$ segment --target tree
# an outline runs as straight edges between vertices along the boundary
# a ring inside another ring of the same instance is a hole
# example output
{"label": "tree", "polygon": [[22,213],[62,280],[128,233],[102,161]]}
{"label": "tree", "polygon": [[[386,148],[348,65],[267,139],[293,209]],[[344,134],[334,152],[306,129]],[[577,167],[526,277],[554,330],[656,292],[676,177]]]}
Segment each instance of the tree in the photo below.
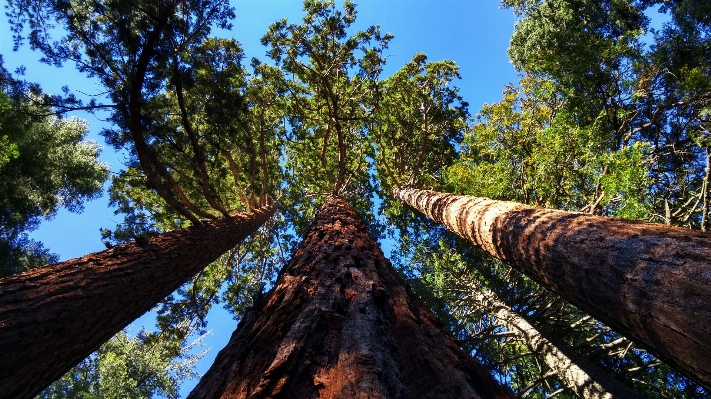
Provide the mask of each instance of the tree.
{"label": "tree", "polygon": [[[643,69],[656,59],[639,46],[641,31],[629,30],[626,38],[609,32],[633,21],[609,22],[625,3],[552,1],[519,2],[516,11],[525,17],[509,52],[524,73],[518,86],[507,85],[502,102],[483,107],[470,131],[465,134],[459,160],[447,172],[446,184],[427,188],[515,201],[531,205],[627,218],[654,220],[697,228],[703,216],[702,201],[705,156],[692,163],[677,163],[674,169],[656,167],[662,152],[670,150],[676,154],[703,153],[703,148],[686,147],[691,141],[673,139],[672,128],[659,124],[652,128],[671,130],[662,134],[666,149],[659,148],[661,140],[651,140],[642,131],[650,132],[649,118],[676,112],[671,105],[657,106],[664,97],[659,80],[649,80]],[[593,320],[585,322],[586,327],[566,336],[557,335],[568,329],[562,320],[576,321],[562,299],[554,295],[547,302],[520,299],[540,296],[538,284],[522,284],[516,273],[502,272],[478,277],[483,284],[491,285],[491,279],[501,278],[499,289],[523,315],[536,314],[537,326],[549,330],[587,356],[606,352],[608,347],[624,345],[607,326]],[[703,397],[704,391],[693,382],[677,376],[660,361],[631,344],[624,352],[625,356],[608,357],[603,361],[595,355],[592,359],[627,381],[642,394],[668,397]],[[680,202],[672,201],[665,207],[666,189],[673,186],[688,199]],[[693,113],[685,111],[679,123],[696,126]],[[491,262],[475,257],[468,260],[480,268]],[[583,338],[582,331],[598,331],[603,341],[592,335]],[[589,349],[580,351],[582,342]],[[502,288],[519,285],[516,290]],[[620,133],[624,140],[613,139]],[[669,182],[660,188],[659,181]],[[507,374],[515,378],[517,371]]]}
{"label": "tree", "polygon": [[0,368],[0,391],[3,398],[32,397],[98,348],[104,342],[179,287],[208,264],[232,248],[266,221],[274,213],[274,207],[267,207],[247,214],[233,216],[152,237],[145,236],[130,244],[126,244],[54,265],[36,269],[0,280],[0,345],[4,358]]}
{"label": "tree", "polygon": [[[99,80],[107,89],[111,105],[91,103],[92,107],[109,109],[115,128],[103,132],[109,143],[118,148],[126,148],[134,157],[114,181],[111,200],[127,215],[125,223],[114,232],[104,231],[106,240],[133,238],[140,243],[150,242],[152,232],[186,228],[186,220],[197,226],[206,219],[227,218],[218,224],[233,223],[233,214],[266,205],[267,195],[274,195],[280,144],[272,133],[275,116],[253,111],[258,105],[259,88],[245,90],[246,73],[239,62],[242,56],[241,49],[235,41],[208,38],[212,26],[226,27],[232,11],[227,2],[148,2],[128,8],[123,3],[67,2],[47,2],[28,9],[16,2],[16,9],[34,21],[60,22],[67,36],[55,44],[45,32],[34,31],[30,36],[31,45],[43,51],[47,62],[58,64],[67,61],[75,62],[79,70]],[[219,237],[221,253],[201,253],[197,260],[187,259],[185,273],[146,297],[145,303],[126,307],[126,313],[92,340],[88,340],[71,356],[66,356],[53,367],[61,372],[76,362],[141,313],[149,309],[220,255],[231,249],[261,224],[249,222],[246,231],[233,231],[233,236]],[[195,279],[188,307],[167,303],[164,308],[200,315],[206,304],[199,300],[222,282],[210,277],[214,268]],[[121,302],[122,291],[116,289],[106,303]],[[173,329],[175,317],[162,318],[164,327]],[[259,211],[256,218],[263,222],[271,212]],[[260,76],[270,76],[268,67],[254,71]],[[41,29],[49,25],[32,22],[31,27]],[[225,176],[225,171],[232,172],[233,184]],[[86,280],[76,278],[73,284],[83,285]],[[252,130],[259,121],[261,130]],[[49,382],[55,373],[48,373]]]}
{"label": "tree", "polygon": [[89,399],[99,398],[116,399],[134,398],[139,399],[153,397],[157,395],[168,398],[178,398],[178,386],[184,380],[198,377],[192,368],[195,362],[207,352],[205,351],[192,355],[187,352],[200,343],[202,337],[194,342],[186,344],[186,339],[196,327],[185,321],[182,325],[182,337],[164,333],[141,330],[132,338],[127,330],[121,331],[101,346],[98,350],[44,390],[38,397],[44,399],[78,398]]}
{"label": "tree", "polygon": [[[466,293],[473,303],[483,309],[506,327],[507,331],[517,335],[531,352],[541,355],[544,363],[559,377],[563,384],[581,398],[636,398],[641,396],[608,375],[587,360],[570,350],[563,344],[537,330],[533,325],[498,298],[494,292],[485,287],[472,284],[471,291]],[[529,387],[523,387],[523,393]]]}
{"label": "tree", "polygon": [[486,287],[511,309],[531,323],[537,330],[556,341],[556,346],[567,352],[574,352],[635,391],[642,397],[677,398],[704,398],[708,396],[703,388],[683,373],[673,368],[585,312],[574,306],[564,297],[548,290],[525,275],[428,219],[428,228],[417,236],[410,232],[401,236],[391,256],[394,266],[407,280],[415,291],[448,327],[462,347],[489,369],[497,380],[512,388],[517,395],[533,398],[559,397],[569,399],[580,397],[572,392],[554,370],[545,365],[542,353],[532,352],[518,331],[509,329],[472,297],[482,287]]}
{"label": "tree", "polygon": [[188,398],[251,397],[354,397],[365,394],[370,397],[472,398],[477,397],[508,398],[510,394],[496,383],[486,370],[461,351],[443,327],[409,289],[384,257],[353,209],[341,198],[332,195],[325,202],[287,268],[282,271],[275,287],[256,302],[255,306],[242,321],[228,344],[218,355],[214,364]]}
{"label": "tree", "polygon": [[426,54],[418,53],[392,76],[384,80],[379,87],[381,98],[369,133],[376,150],[375,166],[383,194],[387,194],[391,188],[406,184],[431,185],[441,181],[439,173],[456,158],[455,144],[460,142],[469,116],[468,105],[460,96],[457,87],[452,84],[455,79],[461,79],[458,66],[451,60],[428,62]]}
{"label": "tree", "polygon": [[392,257],[395,266],[434,312],[448,327],[464,350],[470,353],[492,372],[497,380],[512,388],[518,396],[534,398],[556,397],[567,398],[578,398],[558,369],[550,367],[545,362],[546,351],[535,351],[518,329],[510,329],[495,316],[490,309],[474,299],[482,287],[495,294],[510,310],[527,321],[542,334],[555,341],[555,347],[561,351],[586,360],[590,364],[637,392],[640,397],[681,398],[706,398],[704,391],[700,386],[649,353],[571,304],[564,298],[546,289],[521,273],[439,226],[432,225],[418,238],[404,234]]}
{"label": "tree", "polygon": [[[247,211],[267,204],[266,196],[275,194],[280,143],[272,131],[281,120],[274,107],[267,109],[263,100],[271,101],[269,91],[275,88],[274,68],[255,65],[255,77],[247,86],[246,73],[240,64],[241,49],[235,41],[208,39],[211,26],[225,27],[232,12],[226,2],[150,2],[127,9],[124,4],[58,1],[27,8],[25,3],[14,3],[19,17],[29,16],[32,29],[43,29],[55,21],[64,26],[67,36],[59,42],[52,42],[47,32],[33,31],[30,37],[31,45],[44,51],[46,62],[57,64],[70,60],[90,77],[95,77],[106,86],[112,105],[90,103],[92,107],[109,109],[116,128],[103,132],[110,144],[118,148],[125,147],[135,156],[115,179],[112,188],[112,200],[126,216],[126,221],[115,231],[103,231],[107,244],[133,239],[145,244],[156,231],[169,231],[186,227],[185,219],[196,225],[219,216],[232,218],[233,212]],[[214,293],[222,284],[221,278],[241,277],[232,267],[246,256],[228,262],[229,268],[215,268],[202,272],[202,268],[219,254],[214,254],[181,278],[178,285],[198,273],[191,288],[176,294],[180,299],[167,298],[162,307],[161,327],[175,329],[175,311],[199,317],[216,301]],[[226,298],[233,308],[243,308],[249,301],[249,290],[240,293],[239,286],[261,286],[250,281],[230,284]],[[245,245],[256,258],[260,252],[272,255],[277,250],[268,246],[275,235],[269,233],[261,244],[251,240]],[[275,266],[260,262],[255,279],[265,279]],[[109,336],[104,336],[80,349],[85,355]],[[174,283],[170,289],[155,297],[144,311],[178,287]],[[219,237],[236,245],[245,236]],[[105,330],[115,332],[131,320],[124,320]],[[232,174],[233,185],[224,175],[225,169]],[[167,87],[175,89],[172,93],[164,92]]]}
{"label": "tree", "polygon": [[[522,71],[551,81],[566,100],[563,109],[579,128],[597,127],[598,141],[604,142],[612,153],[639,143],[649,147],[649,189],[651,210],[645,219],[704,230],[708,229],[708,179],[705,167],[708,149],[707,111],[710,99],[708,78],[710,61],[707,53],[709,25],[704,6],[690,6],[691,2],[622,1],[512,0],[503,2],[521,18],[514,32],[508,52],[513,64]],[[648,28],[649,21],[643,12],[657,6],[664,12],[671,14],[672,19],[658,31]],[[651,39],[643,36],[644,30],[650,30]]]}
{"label": "tree", "polygon": [[[113,126],[102,133],[115,149],[126,149],[131,155],[127,170],[121,173],[121,178],[139,180],[148,185],[175,218],[198,224],[203,220],[229,216],[233,210],[249,210],[250,204],[244,202],[253,193],[245,191],[247,184],[241,180],[245,170],[253,177],[260,175],[270,179],[259,179],[265,195],[273,195],[279,174],[275,171],[281,143],[273,133],[260,140],[249,126],[260,102],[244,103],[253,100],[245,91],[247,73],[241,65],[242,51],[237,42],[209,37],[213,27],[227,28],[234,11],[224,0],[206,2],[177,0],[162,2],[145,1],[129,7],[122,3],[70,2],[61,1],[42,3],[29,8],[23,2],[13,3],[19,15],[31,21],[30,44],[44,53],[44,62],[60,65],[67,61],[75,63],[79,71],[99,81],[109,94],[109,104],[91,103],[92,109],[107,109]],[[60,23],[66,35],[54,42],[50,33],[41,30],[53,23]],[[223,171],[231,171],[240,182],[233,188]],[[264,130],[274,128],[273,114],[264,126]],[[263,68],[257,74],[268,75]],[[253,144],[258,139],[261,148]]]}
{"label": "tree", "polygon": [[[707,387],[710,381],[708,344],[703,341],[711,335],[705,326],[706,308],[701,299],[707,297],[709,238],[706,233],[610,218],[536,208],[516,203],[412,189],[395,190],[396,197],[492,255],[521,270],[546,287],[563,295],[571,302],[645,347],[661,358],[692,376]],[[655,295],[650,294],[649,287],[654,287]]]}
{"label": "tree", "polygon": [[62,118],[55,116],[52,108],[42,105],[42,92],[35,86],[13,79],[3,65],[0,57],[0,184],[3,188],[0,194],[0,278],[56,261],[57,257],[39,243],[29,239],[26,232],[35,229],[41,221],[52,218],[61,206],[74,212],[82,212],[83,202],[100,196],[103,184],[108,176],[108,166],[97,159],[101,149],[95,142],[85,140],[88,130],[87,122],[74,118]]}
{"label": "tree", "polygon": [[[703,19],[680,3],[668,4],[662,10],[678,16],[661,31],[642,36],[648,28],[643,9],[653,2],[562,1],[507,1],[521,19],[512,38],[509,54],[512,61],[525,75],[518,87],[507,87],[502,103],[484,106],[470,135],[466,135],[461,160],[449,171],[447,186],[430,188],[521,202],[532,205],[668,223],[702,229],[706,204],[705,143],[697,138],[704,135],[705,82],[694,82],[691,68],[702,75],[709,58],[703,56],[703,33],[709,29]],[[696,396],[694,384],[681,382],[670,374],[665,378],[676,382],[679,392],[670,387],[669,397]],[[637,374],[623,374],[637,380],[641,370],[657,367],[658,360],[635,367]],[[665,396],[663,378],[644,380],[661,391],[652,394]],[[531,312],[546,306],[540,303],[526,309]]]}
{"label": "tree", "polygon": [[[290,128],[285,131],[284,166],[288,178],[282,202],[285,220],[293,226],[297,234],[303,235],[327,194],[336,193],[342,196],[363,215],[372,234],[377,237],[379,228],[371,209],[374,186],[368,158],[372,153],[367,127],[371,124],[378,106],[378,82],[385,60],[383,53],[392,37],[390,33],[382,34],[378,25],[373,25],[362,31],[350,32],[357,15],[355,5],[349,1],[344,2],[342,11],[338,9],[333,1],[308,1],[304,2],[304,16],[301,24],[290,23],[285,19],[271,24],[261,43],[269,48],[267,53],[281,70],[284,81],[286,106],[284,117]],[[299,243],[295,240],[291,240],[292,247]]]}

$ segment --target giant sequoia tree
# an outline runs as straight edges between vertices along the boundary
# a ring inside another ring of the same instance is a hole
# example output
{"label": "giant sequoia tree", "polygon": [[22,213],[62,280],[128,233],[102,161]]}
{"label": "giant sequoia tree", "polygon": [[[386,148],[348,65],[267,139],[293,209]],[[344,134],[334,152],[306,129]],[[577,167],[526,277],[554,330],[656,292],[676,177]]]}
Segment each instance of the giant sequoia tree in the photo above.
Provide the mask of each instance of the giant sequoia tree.
{"label": "giant sequoia tree", "polygon": [[[3,344],[16,348],[17,359],[7,351],[2,374],[3,395],[33,395],[92,352],[107,339],[239,243],[271,217],[274,207],[241,216],[243,212],[266,204],[266,195],[274,195],[274,174],[266,172],[276,164],[275,139],[263,132],[274,127],[273,117],[252,112],[258,105],[242,110],[242,99],[259,96],[258,88],[243,95],[239,46],[231,41],[210,40],[206,37],[212,25],[222,25],[231,12],[224,3],[213,3],[206,11],[201,4],[177,2],[130,9],[116,3],[108,7],[95,3],[51,3],[32,18],[54,18],[63,23],[67,33],[64,43],[55,46],[33,35],[35,42],[53,62],[74,61],[85,71],[110,89],[113,104],[96,106],[110,109],[117,131],[105,131],[108,141],[118,147],[125,146],[136,156],[114,181],[112,199],[128,216],[125,224],[109,236],[115,239],[135,238],[135,243],[118,246],[107,251],[3,280]],[[63,328],[45,327],[24,317],[43,314],[49,324],[59,323]],[[190,257],[190,244],[200,242],[214,248]],[[41,369],[23,359],[29,353],[47,367]],[[139,291],[143,294],[126,296],[120,281]],[[207,112],[228,104],[241,112]],[[215,165],[229,165],[234,180],[223,179],[224,169]],[[180,230],[188,219],[194,226],[191,234]],[[184,70],[184,58],[190,56],[191,77]],[[247,146],[247,155],[234,159],[241,146]],[[223,219],[202,227],[203,219],[217,219],[219,214]],[[157,231],[178,230],[155,238]],[[169,94],[160,89],[170,84],[174,90]],[[254,134],[250,129],[254,124],[263,130]],[[23,342],[33,349],[24,350],[16,343]],[[251,180],[242,179],[241,173],[251,173]],[[135,190],[148,184],[153,190]],[[145,229],[146,218],[153,226]],[[232,131],[222,132],[226,124]],[[80,317],[82,310],[92,313]],[[107,285],[87,281],[104,281]],[[113,284],[110,275],[119,280]]]}
{"label": "giant sequoia tree", "polygon": [[[708,105],[706,83],[693,83],[699,76],[708,74],[708,55],[704,51],[709,24],[702,15],[707,6],[690,2],[668,3],[660,9],[673,17],[662,29],[643,36],[644,30],[649,30],[643,9],[655,2],[575,2],[561,1],[506,1],[522,18],[512,38],[509,54],[514,65],[526,73],[519,86],[508,86],[500,103],[484,106],[470,134],[466,134],[461,158],[447,173],[446,185],[434,189],[516,201],[534,205],[628,218],[651,220],[704,230],[708,212],[706,109]],[[666,373],[670,385],[655,377],[637,380],[649,370],[658,368],[662,362],[654,360],[643,364],[630,364],[625,378],[643,392],[666,397],[703,397],[703,390]],[[535,307],[521,309],[522,314],[557,305],[538,302]],[[601,342],[600,349],[619,345],[618,339],[612,336]],[[512,273],[506,273],[504,283],[513,284]],[[608,368],[617,361],[604,360]],[[639,351],[633,347],[627,353]]]}
{"label": "giant sequoia tree", "polygon": [[0,332],[3,360],[0,370],[0,389],[2,397],[32,397],[71,368],[132,321],[144,313],[219,256],[235,246],[265,222],[273,214],[274,208],[266,208],[247,215],[231,217],[154,237],[147,237],[141,242],[126,244],[80,258],[36,269],[0,280]]}
{"label": "giant sequoia tree", "polygon": [[352,207],[340,197],[332,196],[327,198],[289,264],[281,273],[273,290],[259,298],[254,307],[242,321],[230,341],[217,357],[214,364],[189,397],[194,398],[358,397],[465,398],[510,398],[510,394],[497,383],[484,368],[460,349],[443,326],[411,291],[383,255]]}
{"label": "giant sequoia tree", "polygon": [[[126,219],[115,231],[103,231],[107,244],[135,239],[128,247],[140,252],[156,243],[155,233],[186,228],[205,229],[263,205],[268,197],[281,197],[279,216],[241,245],[234,234],[209,259],[225,252],[222,263],[197,262],[169,284],[139,277],[131,287],[147,284],[155,288],[150,300],[138,295],[144,309],[192,276],[192,282],[159,303],[159,325],[171,334],[180,334],[180,323],[190,317],[204,328],[204,314],[216,301],[225,300],[242,323],[194,395],[350,395],[361,388],[373,394],[418,397],[429,395],[470,396],[507,395],[462,352],[394,274],[371,239],[382,231],[373,209],[373,193],[380,194],[387,221],[398,229],[402,245],[420,245],[436,227],[406,209],[394,193],[416,193],[411,187],[464,191],[554,208],[661,221],[704,230],[708,225],[708,154],[705,127],[707,92],[699,77],[708,76],[699,31],[707,28],[702,11],[677,4],[664,6],[675,14],[675,24],[658,35],[658,46],[646,53],[637,40],[646,22],[640,10],[625,2],[507,1],[522,17],[512,40],[511,60],[527,74],[518,86],[508,86],[502,103],[484,107],[477,122],[468,121],[468,106],[452,83],[460,76],[452,61],[430,62],[420,53],[389,79],[380,77],[390,36],[375,26],[351,33],[357,10],[349,1],[340,12],[333,2],[306,0],[302,23],[275,22],[262,39],[274,66],[252,59],[251,68],[242,67],[243,52],[236,41],[211,37],[211,27],[227,27],[233,12],[227,2],[182,0],[135,2],[58,1],[42,2],[12,1],[11,17],[32,22],[30,40],[53,63],[71,61],[108,90],[108,103],[90,106],[109,109],[113,127],[103,132],[110,144],[131,154],[126,169],[113,179],[110,196]],[[658,226],[611,222],[621,235],[637,227],[639,235],[610,245],[609,264],[576,268],[574,263],[595,247],[586,242],[577,253],[536,250],[526,235],[513,235],[525,220],[518,218],[512,227],[498,219],[487,232],[491,239],[472,238],[509,263],[538,272],[535,278],[563,295],[537,294],[527,311],[540,314],[568,299],[705,383],[706,344],[684,353],[708,333],[702,299],[688,299],[687,293],[705,295],[703,254],[657,256],[649,240],[708,251],[704,237]],[[421,290],[461,340],[462,332],[450,318],[454,309],[483,310],[482,290],[457,299]],[[647,254],[640,262],[695,263],[694,279],[684,282],[677,269],[663,268],[669,280],[637,269],[619,259],[641,251]],[[597,353],[629,342],[609,335],[588,337],[606,326],[582,322],[568,322],[581,339],[595,342]],[[537,390],[545,374],[514,387],[522,394],[545,395],[586,392],[557,385]],[[584,236],[555,226],[546,228],[543,244],[559,239],[580,243]],[[585,229],[603,228],[595,237],[609,235],[597,217],[567,214],[556,221],[588,220]],[[489,367],[496,368],[497,358],[464,340],[458,342]],[[540,356],[571,351],[562,339],[554,345],[529,345]],[[478,273],[478,287],[513,284],[511,279]],[[527,209],[530,225],[540,226],[558,214]],[[111,334],[106,329],[75,351],[86,355]],[[665,304],[649,295],[650,287],[667,288],[675,300]],[[60,23],[67,35],[57,42],[44,29],[51,21]],[[417,377],[429,367],[432,373],[453,369],[441,383]],[[674,60],[676,82],[659,70],[666,59]],[[485,216],[447,227],[462,228],[490,222]],[[121,328],[138,308],[133,306],[111,329]],[[597,358],[596,364],[613,370],[619,362]],[[489,261],[477,255],[464,258],[483,268]],[[683,328],[665,329],[674,317],[688,324]],[[522,298],[530,294],[531,285],[510,290]],[[288,266],[285,254],[295,250],[299,236],[305,237]],[[589,385],[602,396],[603,384],[588,377]],[[433,276],[425,265],[416,276],[425,281]],[[372,339],[381,333],[395,345]],[[593,283],[601,284],[594,293],[583,290]],[[265,283],[274,287],[268,294],[259,294]],[[565,380],[565,370],[557,367],[558,380]],[[362,225],[348,203],[366,220]],[[688,317],[698,306],[696,323]],[[570,320],[560,313],[549,319]],[[495,209],[499,202],[481,200]],[[515,369],[524,374],[534,365]],[[468,255],[469,248],[451,246]],[[684,37],[682,46],[670,38]],[[649,325],[639,325],[650,314]]]}

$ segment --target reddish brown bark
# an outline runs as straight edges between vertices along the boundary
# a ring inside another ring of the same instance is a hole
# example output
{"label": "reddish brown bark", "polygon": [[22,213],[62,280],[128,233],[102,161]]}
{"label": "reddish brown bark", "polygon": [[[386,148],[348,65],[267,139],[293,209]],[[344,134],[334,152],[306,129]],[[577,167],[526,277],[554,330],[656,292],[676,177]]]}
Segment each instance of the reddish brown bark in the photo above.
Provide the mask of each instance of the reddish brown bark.
{"label": "reddish brown bark", "polygon": [[140,245],[134,243],[122,245],[61,263],[32,270],[0,280],[0,398],[31,398],[95,350],[104,342],[192,277],[206,266],[252,233],[273,214],[274,208],[267,207],[248,214],[206,222],[200,225],[159,235]]}
{"label": "reddish brown bark", "polygon": [[711,385],[711,274],[711,234],[663,225],[531,207],[516,203],[412,189],[395,191],[397,197],[457,234],[528,275],[546,287],[563,295],[574,304],[647,349],[710,389]]}
{"label": "reddish brown bark", "polygon": [[340,197],[329,197],[291,261],[280,276],[274,289],[256,301],[254,309],[246,314],[228,344],[218,355],[214,364],[188,398],[212,399],[221,398],[458,398],[511,398],[507,390],[498,385],[486,370],[458,347],[446,329],[410,290],[389,263],[351,207]]}

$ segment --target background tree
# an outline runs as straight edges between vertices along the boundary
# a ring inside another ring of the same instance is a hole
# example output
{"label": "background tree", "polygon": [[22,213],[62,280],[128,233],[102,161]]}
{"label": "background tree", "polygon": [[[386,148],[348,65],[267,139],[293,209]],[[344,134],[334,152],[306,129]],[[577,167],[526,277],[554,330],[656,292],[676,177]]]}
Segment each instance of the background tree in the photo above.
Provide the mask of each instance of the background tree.
{"label": "background tree", "polygon": [[288,108],[285,115],[290,128],[287,134],[285,167],[292,175],[289,192],[284,204],[285,216],[295,224],[297,233],[302,234],[326,195],[332,192],[344,197],[365,216],[367,224],[372,225],[371,197],[372,185],[367,157],[370,153],[366,129],[377,106],[377,83],[385,61],[382,55],[392,37],[390,33],[383,35],[377,25],[352,34],[348,32],[357,15],[354,4],[347,0],[340,12],[332,1],[304,1],[304,15],[302,24],[293,24],[284,19],[271,25],[261,43],[268,47],[268,54],[288,78],[287,87]]}
{"label": "background tree", "polygon": [[387,193],[391,188],[407,184],[431,185],[442,181],[441,170],[456,158],[455,144],[461,141],[468,115],[468,105],[458,93],[459,89],[452,83],[460,78],[458,66],[452,61],[428,62],[426,54],[418,53],[392,76],[384,80],[379,87],[381,98],[370,132],[376,148],[376,167],[382,192]]}
{"label": "background tree", "polygon": [[425,54],[416,55],[392,76],[382,82],[380,89],[380,106],[369,130],[369,137],[374,150],[373,163],[377,178],[376,194],[382,199],[380,210],[385,216],[385,224],[389,227],[389,232],[407,240],[409,236],[425,232],[434,226],[418,215],[403,209],[401,203],[393,198],[392,189],[407,185],[437,187],[444,183],[446,167],[452,165],[458,157],[457,149],[468,126],[468,105],[459,94],[459,88],[453,83],[460,78],[458,66],[452,61],[428,62]]}
{"label": "background tree", "polygon": [[178,398],[178,388],[181,382],[187,379],[198,377],[192,367],[195,361],[204,355],[206,350],[190,355],[189,351],[200,344],[201,338],[188,344],[185,337],[190,335],[195,326],[185,322],[181,325],[181,337],[161,332],[157,333],[141,330],[133,337],[129,335],[129,331],[121,331],[89,357],[84,360],[37,396],[43,399],[78,398],[90,399],[97,398],[134,398],[138,399],[159,396],[167,398]]}
{"label": "background tree", "polygon": [[645,141],[619,147],[613,151],[609,150],[605,127],[597,123],[590,126],[579,125],[567,109],[570,100],[562,93],[557,91],[554,82],[528,75],[523,77],[518,86],[510,85],[505,88],[502,101],[494,104],[485,104],[473,124],[472,130],[465,135],[459,160],[447,171],[448,187],[455,192],[468,193],[499,199],[504,199],[538,206],[637,219],[647,217],[650,211],[649,146]]}
{"label": "background tree", "polygon": [[37,86],[13,79],[3,65],[0,57],[0,184],[3,188],[0,194],[0,278],[57,261],[57,256],[51,253],[40,243],[28,238],[26,233],[36,228],[41,221],[52,218],[61,206],[74,212],[81,212],[84,203],[101,195],[103,183],[108,178],[108,166],[99,161],[100,146],[93,142],[85,140],[88,130],[87,122],[74,118],[62,118],[55,115],[55,109],[41,105],[43,94]]}
{"label": "background tree", "polygon": [[[509,55],[514,65],[521,70],[552,81],[556,91],[565,94],[566,110],[580,128],[597,125],[601,128],[599,137],[607,143],[610,152],[614,153],[637,143],[649,146],[650,201],[653,208],[646,219],[705,230],[708,217],[708,190],[706,166],[708,148],[705,110],[708,106],[709,88],[707,79],[699,80],[701,76],[708,76],[710,59],[703,49],[708,45],[709,22],[703,15],[706,6],[691,6],[692,2],[675,2],[661,6],[661,2],[589,1],[546,0],[542,1],[507,1],[503,4],[510,7],[522,18],[512,36]],[[658,6],[673,17],[661,30],[651,30],[652,39],[645,39],[641,34],[650,27],[643,10]]]}

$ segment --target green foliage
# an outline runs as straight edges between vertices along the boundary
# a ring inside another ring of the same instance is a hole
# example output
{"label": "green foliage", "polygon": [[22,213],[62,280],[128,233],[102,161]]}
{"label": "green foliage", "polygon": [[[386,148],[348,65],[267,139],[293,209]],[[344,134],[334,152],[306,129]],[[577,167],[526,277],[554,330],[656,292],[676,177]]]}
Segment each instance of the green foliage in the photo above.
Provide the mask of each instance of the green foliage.
{"label": "green foliage", "polygon": [[59,259],[58,255],[52,253],[39,242],[32,240],[24,233],[15,234],[11,235],[6,235],[0,238],[0,260],[2,268],[0,271],[0,277],[7,276],[31,269],[49,264],[56,263]]}
{"label": "green foliage", "polygon": [[382,35],[378,26],[371,26],[365,30],[350,34],[349,29],[356,19],[355,5],[347,0],[339,11],[333,1],[308,1],[304,3],[303,24],[291,24],[285,19],[272,24],[261,42],[269,48],[268,54],[289,79],[285,82],[287,105],[284,116],[290,128],[286,133],[286,141],[284,166],[290,175],[286,196],[282,201],[284,211],[288,220],[295,225],[298,234],[303,234],[313,214],[325,196],[332,192],[344,196],[364,217],[377,237],[378,230],[373,224],[371,197],[373,189],[368,158],[371,152],[366,129],[372,121],[378,98],[378,79],[385,61],[382,53],[392,38],[391,34]]}
{"label": "green foliage", "polygon": [[[83,201],[94,198],[101,193],[102,183],[107,176],[107,166],[97,160],[100,147],[95,143],[83,140],[89,130],[86,122],[74,118],[66,119],[43,115],[48,110],[32,107],[26,107],[21,112],[40,116],[34,117],[30,116],[14,127],[8,126],[8,130],[17,155],[4,164],[1,170],[4,190],[2,196],[3,209],[2,224],[6,229],[15,228],[27,228],[35,225],[41,216],[51,217],[61,205],[74,212],[81,212]],[[7,115],[7,120],[13,116]]]}
{"label": "green foliage", "polygon": [[392,76],[383,81],[380,88],[381,97],[371,131],[376,148],[376,159],[375,166],[383,194],[390,195],[389,191],[394,187],[406,185],[415,185],[419,187],[432,187],[442,182],[440,171],[457,157],[456,147],[461,141],[462,133],[466,128],[468,113],[468,105],[458,93],[459,89],[451,84],[456,79],[460,79],[459,68],[453,61],[428,62],[425,54],[419,53]]}
{"label": "green foliage", "polygon": [[[670,2],[613,0],[603,1],[542,0],[538,1],[505,1],[521,18],[512,37],[508,55],[516,67],[541,79],[550,81],[565,100],[561,110],[577,127],[584,129],[595,128],[598,140],[605,140],[610,153],[619,153],[636,145],[645,147],[648,156],[645,162],[650,183],[648,200],[641,202],[650,209],[646,216],[638,201],[625,211],[626,216],[703,229],[708,229],[708,187],[705,166],[706,153],[708,149],[707,109],[710,96],[711,59],[707,52],[711,29],[705,11],[709,8],[701,2],[688,1]],[[643,12],[659,5],[659,11],[671,14],[673,19],[658,30],[651,30],[652,38],[641,36],[650,24]]]}
{"label": "green foliage", "polygon": [[483,107],[471,129],[465,136],[460,159],[447,171],[448,185],[455,192],[521,202],[534,205],[560,209],[577,210],[620,216],[643,218],[648,214],[648,146],[641,141],[614,151],[609,150],[609,137],[602,123],[585,126],[578,125],[566,110],[566,98],[555,90],[553,82],[525,76],[518,87],[508,86],[501,102]]}
{"label": "green foliage", "polygon": [[400,235],[418,235],[420,227],[426,230],[431,223],[421,215],[408,209],[393,197],[391,190],[405,186],[414,186],[426,188],[437,188],[445,179],[444,172],[458,157],[457,151],[467,127],[468,105],[459,94],[459,89],[453,84],[456,79],[460,79],[459,68],[452,60],[429,62],[425,54],[418,53],[392,76],[381,82],[379,89],[380,98],[373,121],[369,127],[369,135],[374,155],[374,169],[377,180],[376,193],[382,200],[380,209],[391,232],[397,230]]}
{"label": "green foliage", "polygon": [[134,336],[129,335],[127,331],[121,331],[94,353],[38,395],[37,399],[142,399],[154,397],[178,398],[178,390],[181,383],[198,376],[192,369],[195,362],[204,355],[205,351],[194,354],[188,353],[199,344],[205,335],[190,343],[186,343],[186,338],[194,329],[183,322],[178,336],[141,330]]}
{"label": "green foliage", "polygon": [[0,186],[4,188],[0,192],[0,277],[9,275],[56,261],[57,257],[52,254],[39,243],[28,239],[25,232],[35,229],[41,221],[53,217],[61,206],[72,212],[81,212],[84,202],[101,196],[102,186],[108,175],[108,166],[97,159],[101,148],[94,142],[85,140],[88,130],[87,122],[74,118],[62,118],[54,116],[51,108],[41,105],[40,97],[32,93],[23,82],[14,81],[0,63]]}
{"label": "green foliage", "polygon": [[16,143],[10,141],[10,137],[9,134],[5,134],[5,131],[14,130],[13,121],[7,121],[7,113],[11,112],[12,104],[10,99],[6,93],[0,93],[0,115],[2,115],[2,121],[0,121],[0,128],[3,134],[0,138],[0,169],[12,159],[17,158],[19,154]]}

